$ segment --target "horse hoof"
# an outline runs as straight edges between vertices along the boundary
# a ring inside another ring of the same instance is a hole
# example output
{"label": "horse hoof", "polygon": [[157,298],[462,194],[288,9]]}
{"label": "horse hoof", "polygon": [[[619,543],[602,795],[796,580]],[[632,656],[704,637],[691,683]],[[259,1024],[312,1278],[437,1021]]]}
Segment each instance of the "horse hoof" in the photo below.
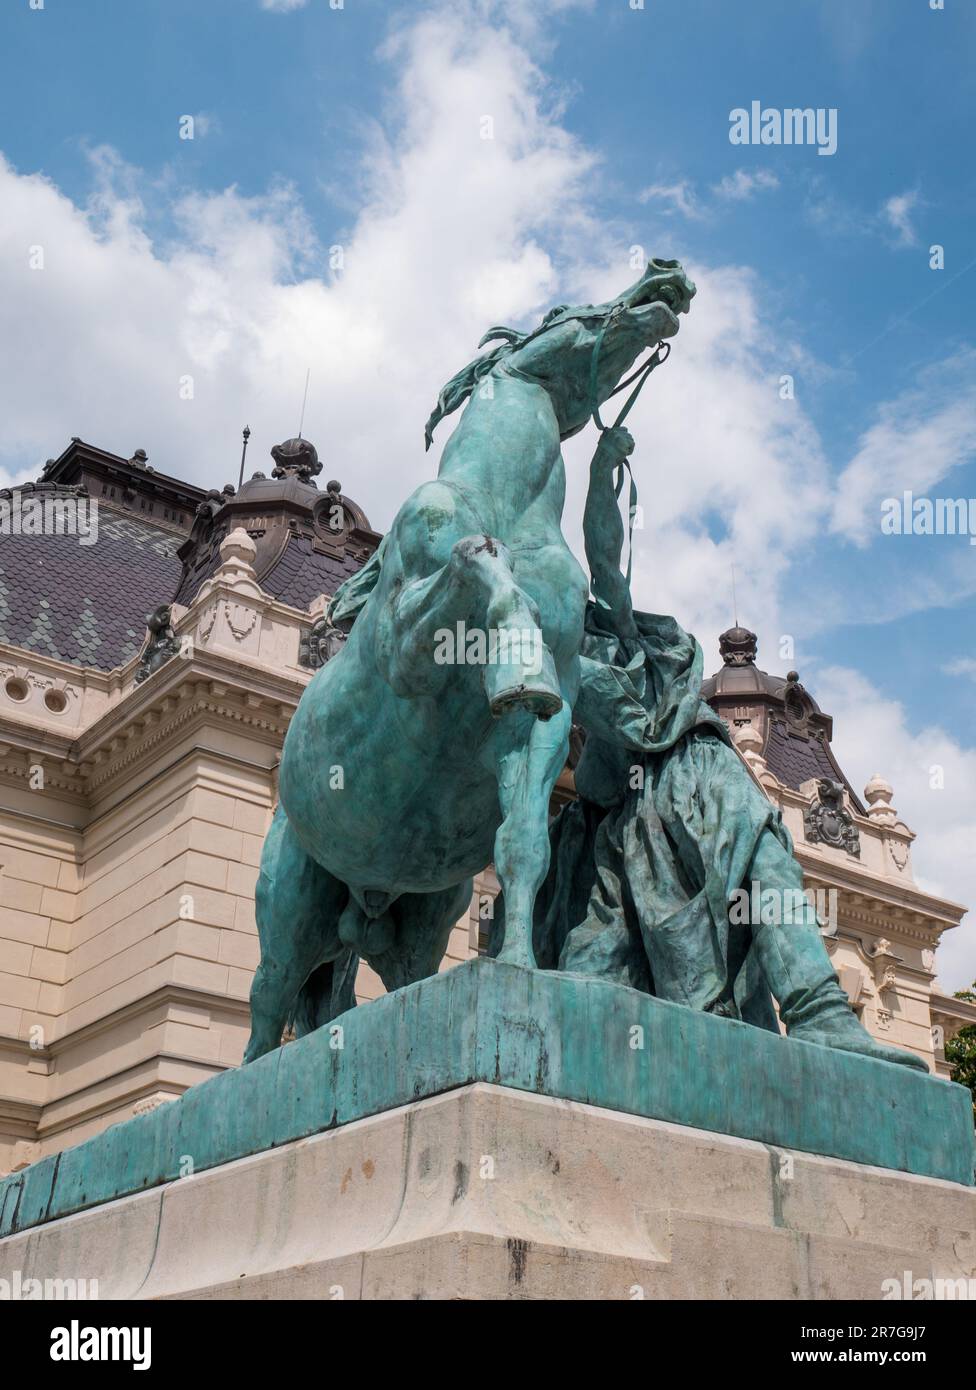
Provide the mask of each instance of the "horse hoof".
{"label": "horse hoof", "polygon": [[513,710],[526,710],[545,722],[561,711],[563,701],[555,666],[549,649],[542,644],[541,658],[534,667],[512,663],[488,665],[485,669],[484,682],[492,714],[497,717]]}
{"label": "horse hoof", "polygon": [[524,710],[533,714],[543,721],[547,721],[560,711],[562,704],[562,696],[552,691],[541,689],[533,689],[524,685],[519,685],[500,692],[491,699],[490,706],[493,717],[499,717],[514,710]]}

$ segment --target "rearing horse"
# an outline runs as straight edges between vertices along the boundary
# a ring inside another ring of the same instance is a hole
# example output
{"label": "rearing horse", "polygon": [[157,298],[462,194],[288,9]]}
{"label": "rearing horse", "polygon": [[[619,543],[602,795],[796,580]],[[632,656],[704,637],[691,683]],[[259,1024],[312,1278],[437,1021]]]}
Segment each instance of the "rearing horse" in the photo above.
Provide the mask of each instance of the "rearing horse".
{"label": "rearing horse", "polygon": [[[584,427],[643,351],[674,335],[696,289],[676,261],[651,261],[638,282],[608,304],[554,308],[532,334],[493,329],[481,343],[504,339],[445,385],[426,430],[469,400],[444,450],[437,480],[422,484],[405,503],[371,563],[339,590],[330,609],[336,622],[356,618],[346,643],[307,686],[287,733],[280,770],[280,805],[265,843],[256,895],[261,958],[251,991],[252,1030],[246,1062],[278,1046],[288,1018],[305,1034],[352,1005],[356,965],[364,957],[390,990],[437,971],[451,928],[470,902],[472,876],[493,860],[507,903],[505,939],[499,959],[531,968],[533,905],[549,863],[548,810],[551,791],[566,760],[588,584],[560,529],[566,479],[559,443]],[[475,637],[473,663],[464,636]]]}

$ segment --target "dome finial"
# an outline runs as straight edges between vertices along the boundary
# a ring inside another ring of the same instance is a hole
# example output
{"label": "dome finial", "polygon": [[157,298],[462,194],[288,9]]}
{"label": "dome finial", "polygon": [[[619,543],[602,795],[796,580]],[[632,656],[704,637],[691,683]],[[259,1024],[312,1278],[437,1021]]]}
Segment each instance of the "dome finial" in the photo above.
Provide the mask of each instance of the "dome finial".
{"label": "dome finial", "polygon": [[316,449],[309,441],[299,436],[274,446],[270,451],[276,466],[271,475],[277,479],[285,479],[295,477],[300,481],[310,484],[315,476],[322,471],[322,465],[319,461]]}
{"label": "dome finial", "polygon": [[723,662],[727,666],[742,666],[754,664],[757,656],[757,635],[748,629],[737,624],[719,636],[719,647]]}

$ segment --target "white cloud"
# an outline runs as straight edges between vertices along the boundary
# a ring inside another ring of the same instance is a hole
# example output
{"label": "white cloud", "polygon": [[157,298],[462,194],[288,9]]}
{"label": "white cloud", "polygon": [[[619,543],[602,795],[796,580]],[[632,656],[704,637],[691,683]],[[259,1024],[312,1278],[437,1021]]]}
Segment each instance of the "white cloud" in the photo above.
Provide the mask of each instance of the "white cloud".
{"label": "white cloud", "polygon": [[890,228],[896,235],[896,242],[898,246],[909,247],[917,246],[918,238],[912,220],[912,214],[918,204],[919,196],[917,191],[908,191],[904,193],[892,196],[883,204],[882,215]]}
{"label": "white cloud", "polygon": [[770,171],[761,169],[751,173],[739,168],[732,175],[724,177],[712,190],[717,196],[734,201],[748,201],[757,191],[774,189],[779,186],[779,178]]}
{"label": "white cloud", "polygon": [[219,118],[212,113],[205,111],[200,111],[193,116],[194,138],[206,138],[207,136],[220,133],[221,127]]}
{"label": "white cloud", "polygon": [[689,181],[681,180],[673,184],[656,184],[648,186],[639,193],[638,201],[642,203],[654,202],[664,204],[666,211],[676,211],[691,219],[698,219],[703,216],[693,187]]}
{"label": "white cloud", "polygon": [[856,454],[838,477],[831,524],[834,531],[863,546],[880,533],[882,502],[909,489],[919,496],[942,481],[951,470],[968,459],[976,448],[976,351],[966,350],[925,370],[919,384],[879,408],[877,421],[860,437]]}
{"label": "white cloud", "polygon": [[[844,771],[857,789],[864,786],[874,772],[878,772],[894,786],[893,803],[902,819],[918,835],[912,849],[913,870],[922,889],[960,903],[976,905],[976,750],[962,747],[953,736],[937,726],[911,730],[902,705],[885,697],[864,677],[852,669],[833,667],[817,673],[815,685],[816,700],[834,717],[833,748]],[[971,914],[945,935],[938,953],[939,985],[950,992],[969,985],[976,976],[976,915]],[[934,789],[935,768],[942,768],[945,787]]]}
{"label": "white cloud", "polygon": [[268,11],[283,13],[289,12],[303,7],[307,4],[307,0],[260,0],[261,9]]}
{"label": "white cloud", "polygon": [[[436,465],[423,451],[422,425],[443,382],[469,358],[488,324],[529,319],[560,300],[613,295],[635,277],[627,258],[633,230],[597,224],[585,209],[598,161],[560,125],[553,91],[520,44],[469,16],[428,15],[399,29],[385,52],[400,78],[387,133],[377,132],[361,169],[362,200],[343,247],[345,269],[333,277],[294,190],[282,187],[248,200],[235,190],[182,196],[171,210],[179,234],[164,246],[151,240],[146,206],[158,194],[109,151],[96,151],[97,190],[87,208],[74,205],[46,180],[0,166],[0,196],[8,213],[0,237],[0,289],[9,322],[0,353],[9,404],[0,465],[28,477],[74,433],[125,455],[143,445],[157,467],[211,486],[235,478],[241,426],[251,424],[250,468],[265,469],[269,446],[296,430],[306,367],[312,367],[306,433],[319,447],[327,474],[339,477],[380,529],[389,525],[395,507]],[[769,346],[776,334],[760,317],[758,284],[745,269],[691,267],[701,290],[668,365],[653,379],[633,416],[646,527],[637,537],[635,586],[639,602],[695,625],[709,649],[731,615],[729,563],[739,562],[740,603],[753,622],[776,624],[778,584],[789,563],[789,545],[754,545],[754,536],[809,535],[822,465],[816,433],[796,403],[779,401]],[[568,527],[579,524],[590,432],[571,445]],[[680,253],[653,217],[646,229],[648,254]],[[718,525],[712,541],[698,523],[704,496]],[[29,271],[27,248],[44,243],[45,270]],[[194,376],[194,400],[179,400],[180,378]],[[493,140],[481,139],[484,114],[493,116]]]}
{"label": "white cloud", "polygon": [[[333,276],[295,192],[283,186],[250,200],[234,190],[181,196],[170,210],[179,234],[164,245],[149,236],[157,192],[109,151],[95,151],[96,191],[87,207],[76,206],[45,179],[0,165],[0,196],[7,214],[0,235],[0,290],[9,327],[0,342],[0,364],[8,399],[0,467],[28,477],[74,433],[124,455],[143,445],[157,467],[211,486],[235,478],[241,425],[251,425],[250,467],[266,469],[270,445],[295,431],[306,368],[312,367],[306,433],[318,446],[327,473],[340,479],[380,529],[389,525],[395,505],[436,466],[423,452],[422,425],[443,382],[469,358],[488,324],[532,319],[556,301],[611,296],[635,277],[627,258],[634,229],[598,224],[587,211],[598,160],[559,124],[558,97],[519,42],[465,14],[432,14],[398,28],[385,53],[400,79],[386,133],[377,131],[361,167],[362,202],[343,244],[345,269]],[[797,352],[761,315],[761,286],[745,268],[690,266],[700,290],[666,367],[652,379],[632,417],[645,526],[635,539],[635,593],[644,607],[673,612],[699,632],[712,661],[717,635],[731,620],[730,563],[737,562],[741,612],[762,631],[779,636],[778,592],[796,546],[815,532],[825,490],[820,440],[798,403],[779,400],[778,374]],[[571,443],[567,528],[577,537],[591,436]],[[640,230],[648,255],[681,255],[662,219],[651,214]],[[44,245],[45,270],[28,270],[28,247]],[[180,379],[194,376],[194,399],[179,399]],[[493,139],[482,139],[484,114],[493,117]]]}
{"label": "white cloud", "polygon": [[[96,190],[88,206],[76,206],[46,179],[0,165],[0,291],[8,326],[0,345],[0,363],[9,399],[0,464],[25,477],[76,434],[126,454],[142,443],[160,468],[213,485],[232,477],[241,425],[251,423],[253,467],[263,467],[271,444],[294,431],[306,366],[313,368],[306,432],[319,443],[328,472],[338,474],[379,525],[389,524],[391,499],[405,496],[433,467],[421,444],[423,423],[442,383],[471,356],[487,324],[541,312],[555,298],[560,264],[600,241],[581,207],[593,159],[547,112],[548,87],[528,57],[504,32],[434,15],[401,32],[388,53],[401,75],[395,133],[371,147],[363,170],[366,198],[343,248],[346,270],[332,278],[296,195],[285,187],[248,200],[235,191],[181,196],[170,210],[180,234],[168,244],[153,243],[145,205],[155,193],[108,151],[95,152]],[[194,376],[194,400],[179,400],[180,377]],[[30,246],[43,246],[44,269],[30,269]],[[493,140],[481,139],[484,113],[494,118]]]}
{"label": "white cloud", "polygon": [[951,675],[960,675],[976,681],[976,659],[970,658],[961,658],[945,665],[941,668],[944,674]]}

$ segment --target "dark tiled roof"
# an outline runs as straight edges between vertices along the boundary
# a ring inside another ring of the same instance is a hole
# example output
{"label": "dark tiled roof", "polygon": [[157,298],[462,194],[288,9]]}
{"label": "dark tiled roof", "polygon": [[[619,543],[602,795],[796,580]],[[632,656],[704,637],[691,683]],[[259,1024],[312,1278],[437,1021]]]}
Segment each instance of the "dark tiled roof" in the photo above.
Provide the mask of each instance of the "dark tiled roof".
{"label": "dark tiled roof", "polygon": [[321,594],[333,594],[338,586],[362,567],[362,560],[355,558],[348,552],[341,558],[330,556],[314,549],[310,539],[292,535],[282,555],[259,581],[263,590],[282,602],[296,608],[307,609],[312,601]]}
{"label": "dark tiled roof", "polygon": [[834,771],[826,755],[823,742],[818,738],[793,735],[780,720],[772,720],[764,752],[765,760],[771,771],[786,785],[796,789],[811,778],[834,777]]}
{"label": "dark tiled roof", "polygon": [[763,755],[768,767],[782,783],[796,790],[805,782],[815,778],[823,778],[844,783],[857,810],[863,814],[863,806],[838,765],[825,739],[816,733],[801,733],[791,731],[784,720],[774,718],[770,722]]}
{"label": "dark tiled roof", "polygon": [[0,536],[0,641],[69,662],[110,670],[132,658],[145,645],[145,615],[171,599],[182,570],[176,552],[183,538],[140,518],[117,513],[100,499],[97,543],[86,547],[71,535]]}
{"label": "dark tiled roof", "polygon": [[178,589],[173,593],[173,601],[187,608],[205,581],[211,578],[219,567],[221,562],[219,548],[214,546],[198,569],[191,568],[184,573]]}

